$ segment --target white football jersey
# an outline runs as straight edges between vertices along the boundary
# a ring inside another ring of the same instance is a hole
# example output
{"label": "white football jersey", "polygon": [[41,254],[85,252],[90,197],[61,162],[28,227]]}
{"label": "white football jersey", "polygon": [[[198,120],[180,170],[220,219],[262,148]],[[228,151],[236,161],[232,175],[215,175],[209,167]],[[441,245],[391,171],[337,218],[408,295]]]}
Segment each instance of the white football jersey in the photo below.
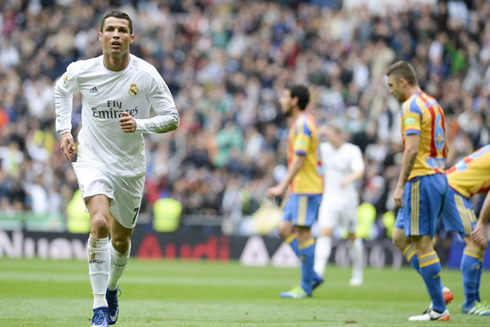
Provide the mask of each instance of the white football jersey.
{"label": "white football jersey", "polygon": [[353,172],[358,171],[364,171],[364,164],[361,151],[359,147],[350,143],[344,143],[341,147],[337,149],[327,142],[322,142],[320,145],[320,149],[324,181],[324,192],[323,196],[326,202],[329,198],[334,202],[344,201],[342,200],[351,201],[358,198],[357,197],[356,183],[351,183],[342,188],[340,185],[341,181],[347,176]]}
{"label": "white football jersey", "polygon": [[[166,84],[154,66],[131,54],[129,65],[122,71],[116,72],[106,69],[103,63],[103,56],[87,60],[78,61],[69,65],[65,74],[56,82],[55,89],[56,129],[58,133],[71,132],[71,118],[73,93],[80,91],[82,96],[82,127],[78,136],[79,145],[77,162],[89,163],[116,176],[141,176],[145,174],[146,165],[143,133],[162,133],[173,130],[178,126],[179,116],[175,106],[173,98]],[[123,133],[118,121],[124,110],[135,118],[137,125],[135,133]],[[149,119],[151,106],[158,115]]]}

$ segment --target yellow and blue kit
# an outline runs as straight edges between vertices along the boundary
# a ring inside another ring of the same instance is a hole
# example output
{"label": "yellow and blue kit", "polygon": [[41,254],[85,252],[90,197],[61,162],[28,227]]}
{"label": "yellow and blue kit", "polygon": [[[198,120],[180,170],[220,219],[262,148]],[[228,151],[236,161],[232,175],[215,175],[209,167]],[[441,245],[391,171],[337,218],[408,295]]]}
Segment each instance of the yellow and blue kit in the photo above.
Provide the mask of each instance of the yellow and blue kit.
{"label": "yellow and blue kit", "polygon": [[457,162],[454,166],[447,170],[446,175],[450,186],[441,218],[447,231],[454,231],[460,233],[462,237],[469,236],[475,227],[477,219],[474,210],[473,206],[469,200],[474,194],[481,193],[487,193],[490,189],[490,145],[486,145]]}
{"label": "yellow and blue kit", "polygon": [[[490,189],[490,145],[486,145],[468,156],[464,157],[446,172],[450,188],[447,197],[441,219],[446,230],[458,232],[463,237],[469,237],[474,229],[477,221],[473,206],[469,200],[474,194],[481,193],[487,193]],[[480,286],[483,267],[484,248],[475,247],[474,245],[467,245],[464,250],[461,262],[461,268],[463,280],[464,296],[465,294],[462,310],[466,313],[473,309],[477,302],[481,302],[480,295]],[[488,311],[481,315],[490,315]]]}
{"label": "yellow and blue kit", "polygon": [[402,104],[402,116],[401,127],[405,149],[405,140],[407,136],[415,134],[420,136],[419,150],[412,170],[405,186],[403,201],[406,205],[398,212],[396,224],[396,228],[404,228],[406,236],[429,235],[433,238],[437,220],[442,211],[448,187],[447,179],[445,175],[446,148],[445,139],[445,123],[444,112],[436,100],[423,92],[417,92]]}
{"label": "yellow and blue kit", "polygon": [[291,221],[294,226],[312,226],[317,216],[323,190],[323,182],[321,177],[318,172],[319,159],[318,156],[318,150],[319,140],[317,134],[317,126],[314,117],[307,113],[302,113],[293,123],[290,129],[288,139],[288,150],[287,155],[289,167],[291,165],[294,155],[305,156],[305,163],[297,173],[289,185],[290,194],[288,199],[284,208],[283,217],[283,221]]}

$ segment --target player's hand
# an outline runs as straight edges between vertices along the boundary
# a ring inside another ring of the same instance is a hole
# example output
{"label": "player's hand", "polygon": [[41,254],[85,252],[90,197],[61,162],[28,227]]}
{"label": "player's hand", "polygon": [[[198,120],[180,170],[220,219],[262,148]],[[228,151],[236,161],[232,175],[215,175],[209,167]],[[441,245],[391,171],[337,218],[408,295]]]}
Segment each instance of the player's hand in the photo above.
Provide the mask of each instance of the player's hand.
{"label": "player's hand", "polygon": [[286,189],[280,185],[276,185],[278,186],[271,187],[267,192],[267,197],[270,198],[278,197],[282,196],[285,192]]}
{"label": "player's hand", "polygon": [[404,195],[404,187],[399,186],[397,185],[396,189],[395,189],[393,197],[395,204],[397,208],[403,208],[405,204],[402,200]]}
{"label": "player's hand", "polygon": [[340,188],[342,188],[346,187],[349,183],[350,182],[346,179],[343,179],[339,184]]}
{"label": "player's hand", "polygon": [[73,140],[73,137],[71,133],[67,132],[68,133],[63,133],[61,136],[61,149],[64,154],[65,158],[69,161],[71,161],[71,159],[76,153],[76,148],[75,144]]}
{"label": "player's hand", "polygon": [[471,239],[476,243],[481,246],[486,247],[488,242],[487,239],[486,234],[485,227],[479,220],[476,225],[474,230],[471,235]]}
{"label": "player's hand", "polygon": [[134,118],[128,113],[123,111],[121,119],[120,117],[119,119],[119,123],[121,128],[124,133],[134,133],[136,130],[136,122]]}

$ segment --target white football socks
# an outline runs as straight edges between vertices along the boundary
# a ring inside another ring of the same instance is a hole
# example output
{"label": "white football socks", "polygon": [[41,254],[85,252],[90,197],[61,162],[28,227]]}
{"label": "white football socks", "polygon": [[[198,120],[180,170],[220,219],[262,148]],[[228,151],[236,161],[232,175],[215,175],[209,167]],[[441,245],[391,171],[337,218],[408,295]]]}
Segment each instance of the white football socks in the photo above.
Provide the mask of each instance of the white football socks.
{"label": "white football socks", "polygon": [[113,291],[117,289],[118,282],[122,275],[124,271],[130,256],[131,244],[129,246],[128,250],[123,254],[117,251],[113,246],[111,241],[110,246],[110,253],[111,261],[110,268],[109,281],[107,287],[109,290]]}
{"label": "white football socks", "polygon": [[352,274],[353,278],[358,278],[362,279],[363,277],[363,246],[362,239],[358,238],[353,242],[347,240],[346,244],[348,248],[351,261],[353,269],[353,273]]}
{"label": "white football socks", "polygon": [[93,308],[104,307],[108,307],[105,297],[109,273],[110,259],[109,242],[109,238],[95,239],[90,235],[89,237],[87,250],[89,267],[89,272],[94,298]]}
{"label": "white football socks", "polygon": [[315,253],[314,264],[314,270],[319,276],[323,278],[324,272],[329,258],[331,253],[332,243],[332,237],[319,236],[316,241]]}

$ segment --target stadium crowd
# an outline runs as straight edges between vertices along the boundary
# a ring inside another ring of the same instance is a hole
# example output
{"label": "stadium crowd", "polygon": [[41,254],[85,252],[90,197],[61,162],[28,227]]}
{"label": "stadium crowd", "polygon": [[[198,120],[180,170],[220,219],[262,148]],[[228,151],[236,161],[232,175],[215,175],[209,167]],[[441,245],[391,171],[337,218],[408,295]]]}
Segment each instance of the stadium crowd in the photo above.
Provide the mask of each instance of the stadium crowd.
{"label": "stadium crowd", "polygon": [[[420,84],[425,91],[439,100],[446,113],[446,126],[451,148],[448,165],[490,141],[490,1],[440,1],[434,6],[415,4],[373,12],[364,7],[342,8],[341,1],[328,0],[294,1],[224,1],[202,0],[162,1],[6,0],[0,7],[0,211],[6,213],[31,210],[41,214],[66,214],[66,207],[78,187],[73,170],[60,151],[59,136],[55,133],[53,83],[72,61],[101,55],[97,29],[102,13],[115,5],[132,17],[136,36],[131,52],[156,66],[172,92],[181,117],[180,127],[174,133],[147,136],[147,182],[142,212],[151,215],[151,204],[158,199],[169,196],[183,203],[184,214],[208,216],[222,215],[238,221],[258,208],[267,190],[283,172],[286,161],[287,124],[280,112],[277,96],[284,85],[291,82],[308,84],[312,95],[310,110],[321,124],[335,119],[343,123],[351,141],[361,147],[367,169],[361,188],[362,201],[373,203],[379,216],[395,207],[391,195],[399,172],[402,147],[399,123],[401,106],[388,93],[384,71],[394,61],[401,59],[411,62],[416,69]],[[74,136],[80,128],[80,97],[75,97],[73,115]]]}

